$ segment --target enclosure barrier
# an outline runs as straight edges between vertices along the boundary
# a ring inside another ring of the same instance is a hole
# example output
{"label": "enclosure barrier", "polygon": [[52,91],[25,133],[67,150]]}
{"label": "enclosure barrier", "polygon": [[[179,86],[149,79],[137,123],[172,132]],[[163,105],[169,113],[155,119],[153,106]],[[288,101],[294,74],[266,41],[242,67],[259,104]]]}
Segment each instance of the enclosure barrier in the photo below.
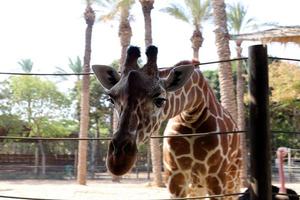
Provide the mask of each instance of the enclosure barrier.
{"label": "enclosure barrier", "polygon": [[[249,58],[241,58],[226,60],[201,63],[196,65],[204,65],[242,60],[247,60],[250,67],[250,80],[249,85],[251,98],[250,103],[250,136],[251,167],[250,166],[251,175],[250,180],[251,184],[250,191],[252,200],[271,200],[271,180],[270,171],[271,161],[270,132],[275,133],[285,133],[300,134],[300,132],[274,131],[269,131],[268,99],[268,72],[267,59],[280,60],[296,61],[300,62],[300,59],[283,58],[273,57],[268,57],[266,47],[259,45],[249,46]],[[30,137],[22,137],[0,136],[0,139],[17,140],[96,140],[111,140],[111,138],[52,138]],[[151,139],[165,138],[170,137],[188,137],[227,134],[236,134],[249,132],[244,130],[239,131],[221,132],[195,133],[183,135],[169,136],[151,136]],[[22,73],[0,72],[0,74],[11,75],[30,75],[47,76],[54,75],[52,76],[73,75],[91,75],[94,73],[68,73],[60,74],[38,73]],[[175,198],[175,200],[197,199],[214,198],[219,198],[229,196],[239,196],[245,193],[234,193],[232,194],[223,194],[207,196],[180,198]],[[1,198],[12,199],[51,200],[64,200],[62,199],[55,199],[35,198],[11,196],[0,195]],[[281,194],[288,196],[294,196],[296,195]],[[158,200],[170,200],[168,199],[155,199]]]}

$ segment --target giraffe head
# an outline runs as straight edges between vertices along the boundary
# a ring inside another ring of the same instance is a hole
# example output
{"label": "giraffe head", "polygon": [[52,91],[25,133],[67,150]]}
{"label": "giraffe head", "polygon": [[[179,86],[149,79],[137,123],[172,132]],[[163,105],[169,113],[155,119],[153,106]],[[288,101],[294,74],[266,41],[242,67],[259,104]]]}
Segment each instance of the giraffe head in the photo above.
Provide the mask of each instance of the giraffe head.
{"label": "giraffe head", "polygon": [[138,66],[137,61],[140,56],[140,51],[138,47],[128,47],[126,60],[120,74],[112,67],[100,65],[94,65],[93,70],[97,78],[106,91],[118,114],[118,126],[109,145],[107,157],[107,166],[111,173],[118,175],[122,175],[129,171],[136,161],[137,148],[137,144],[143,142],[149,138],[151,134],[159,129],[162,119],[164,108],[168,102],[168,93],[176,90],[182,87],[189,78],[195,67],[191,65],[178,66],[172,69],[166,78],[160,78],[158,73],[157,62],[157,48],[154,46],[149,46],[146,51],[147,61],[145,65],[141,68]]}

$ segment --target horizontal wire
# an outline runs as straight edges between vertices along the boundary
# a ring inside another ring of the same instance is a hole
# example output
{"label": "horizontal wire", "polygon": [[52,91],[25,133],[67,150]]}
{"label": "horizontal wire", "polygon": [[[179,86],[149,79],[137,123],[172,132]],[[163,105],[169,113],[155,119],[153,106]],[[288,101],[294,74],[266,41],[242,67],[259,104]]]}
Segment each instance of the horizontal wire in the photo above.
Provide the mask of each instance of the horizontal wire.
{"label": "horizontal wire", "polygon": [[[233,193],[231,194],[225,194],[205,196],[191,197],[175,198],[169,199],[171,198],[161,199],[149,199],[152,200],[181,200],[198,199],[215,198],[221,197],[234,196],[242,195],[245,193]],[[10,196],[0,195],[1,198],[19,199],[32,200],[65,200],[63,199],[55,199],[39,198],[22,197],[14,196]]]}
{"label": "horizontal wire", "polygon": [[213,135],[222,135],[238,133],[244,133],[248,131],[227,131],[225,132],[214,132],[198,133],[186,134],[174,135],[158,136],[152,136],[149,138],[167,138],[184,137],[192,137],[196,136],[203,137]]}
{"label": "horizontal wire", "polygon": [[224,197],[233,196],[237,196],[245,194],[246,193],[230,193],[232,194],[227,194],[213,195],[205,196],[189,197],[176,198],[168,199],[170,198],[160,199],[151,199],[154,200],[185,200],[200,199],[215,198]]}
{"label": "horizontal wire", "polygon": [[[9,136],[0,136],[0,139],[20,140],[51,140],[49,141],[54,140],[110,140],[113,138],[55,138],[31,137],[27,137]],[[210,135],[230,134],[239,133],[244,133],[247,131],[229,131],[225,132],[214,132],[198,133],[186,134],[176,135],[158,136],[152,136],[149,138],[165,138],[182,137],[189,137],[198,136],[202,137]]]}
{"label": "horizontal wire", "polygon": [[10,136],[0,136],[0,139],[18,140],[42,140],[40,141],[47,140],[74,140],[78,141],[76,140],[110,140],[113,138],[48,138],[44,137],[46,138],[40,137],[26,137]]}
{"label": "horizontal wire", "polygon": [[[94,73],[90,72],[92,73],[34,73],[10,72],[0,72],[0,74],[7,75],[25,75],[32,76],[30,75],[45,76],[65,76],[78,75],[76,76],[83,75],[93,75]],[[235,61],[240,60],[245,60],[249,59],[246,57],[242,57],[244,58],[238,58],[225,60],[215,61],[207,62],[196,64],[194,65],[204,65],[220,63],[227,62]]]}
{"label": "horizontal wire", "polygon": [[197,64],[193,64],[196,65],[205,65],[214,64],[228,62],[237,61],[242,60],[246,60],[249,58],[247,57],[243,57],[241,58],[237,58],[224,60],[216,61],[205,62]]}
{"label": "horizontal wire", "polygon": [[300,62],[300,59],[289,58],[277,57],[268,57],[269,59],[280,60],[293,61]]}
{"label": "horizontal wire", "polygon": [[38,198],[26,197],[12,196],[0,195],[0,198],[12,199],[16,199],[31,200],[67,200],[65,199],[54,199],[42,198]]}
{"label": "horizontal wire", "polygon": [[34,75],[39,76],[66,76],[77,75],[75,76],[84,75],[92,75],[95,73],[30,73],[14,72],[0,72],[0,74],[7,75],[23,75],[30,76]]}
{"label": "horizontal wire", "polygon": [[[230,193],[232,194],[227,194],[213,195],[205,196],[189,197],[175,198],[169,199],[171,198],[157,199],[150,199],[153,200],[187,200],[198,199],[215,198],[225,197],[232,196],[238,196],[243,195],[248,193]],[[32,200],[65,200],[63,199],[54,199],[40,198],[24,197],[12,196],[0,195],[1,198],[17,199]],[[275,193],[273,193],[271,194],[274,195],[279,195],[291,197],[300,197],[300,195],[294,194]]]}
{"label": "horizontal wire", "polygon": [[[89,73],[33,73],[15,72],[0,72],[0,75],[25,75],[32,76],[30,75],[43,76],[74,76],[74,75],[78,76],[85,75],[91,75],[95,74],[91,72]],[[236,61],[244,60],[248,60],[248,57],[243,57],[239,58],[229,59],[226,60],[212,61],[195,64],[193,64],[197,66],[202,65],[207,65],[220,63]],[[300,62],[300,59],[289,58],[277,57],[268,57],[269,59],[280,60],[295,61]]]}
{"label": "horizontal wire", "polygon": [[[99,138],[56,138],[36,137],[29,137],[9,136],[0,136],[0,139],[17,140],[40,140],[42,141],[47,140],[51,141],[52,140],[68,140],[72,141],[83,140],[99,140],[108,141],[112,139],[111,137]],[[174,135],[152,136],[149,138],[154,139],[167,138],[186,137],[195,137],[195,136],[199,137],[203,137],[211,135],[223,135],[230,134],[245,133],[248,131],[244,130],[242,131],[236,131],[216,132],[212,132],[198,133],[186,134]],[[282,134],[300,134],[300,132],[273,130],[269,131],[276,134],[284,133]]]}
{"label": "horizontal wire", "polygon": [[[111,138],[53,138],[33,137],[27,137],[9,136],[0,136],[0,139],[19,140],[42,140],[40,141],[47,140],[69,140],[73,141],[80,140],[100,140],[107,141],[113,139]],[[149,138],[153,139],[166,138],[187,137],[195,137],[193,136],[203,137],[211,135],[222,135],[240,133],[246,133],[247,131],[243,130],[245,131],[236,131],[216,132],[210,132],[200,133],[184,134],[176,135],[156,136],[152,136]],[[294,132],[275,130],[274,132],[273,130],[270,132],[277,134],[281,133],[286,134],[300,134],[300,132]]]}

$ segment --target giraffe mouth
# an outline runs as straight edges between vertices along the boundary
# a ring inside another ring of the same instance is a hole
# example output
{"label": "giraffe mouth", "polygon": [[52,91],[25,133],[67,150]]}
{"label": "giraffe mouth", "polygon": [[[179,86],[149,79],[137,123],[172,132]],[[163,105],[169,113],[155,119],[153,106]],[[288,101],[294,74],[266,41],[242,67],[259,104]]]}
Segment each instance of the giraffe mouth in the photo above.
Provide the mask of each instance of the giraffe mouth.
{"label": "giraffe mouth", "polygon": [[117,176],[121,176],[125,174],[132,168],[136,161],[137,155],[137,146],[135,142],[130,141],[126,141],[122,143],[117,143],[113,140],[112,140],[109,145],[106,164],[107,164],[107,167],[111,173]]}

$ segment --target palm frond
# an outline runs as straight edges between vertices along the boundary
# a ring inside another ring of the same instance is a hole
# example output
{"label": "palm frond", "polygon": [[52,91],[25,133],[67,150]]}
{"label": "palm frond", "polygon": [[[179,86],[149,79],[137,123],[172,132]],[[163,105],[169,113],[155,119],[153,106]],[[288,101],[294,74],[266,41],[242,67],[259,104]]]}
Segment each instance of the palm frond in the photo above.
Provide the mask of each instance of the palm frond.
{"label": "palm frond", "polygon": [[184,2],[186,7],[189,12],[190,19],[196,27],[201,27],[201,23],[211,18],[212,14],[211,11],[211,7],[210,0],[206,0],[202,1],[200,0],[185,0]]}
{"label": "palm frond", "polygon": [[135,0],[121,0],[120,2],[119,0],[118,6],[121,7],[128,7],[130,9],[135,2]]}
{"label": "palm frond", "polygon": [[100,16],[99,19],[100,21],[104,21],[105,22],[110,21],[115,19],[119,10],[120,9],[116,6],[113,7],[109,10],[111,11],[105,14]]}
{"label": "palm frond", "polygon": [[130,10],[132,6],[135,2],[135,0],[105,0],[101,2],[103,3],[98,3],[103,9],[104,7],[104,11],[102,12],[107,12],[107,13],[100,16],[99,19],[100,20],[105,22],[113,20],[117,17],[121,9],[124,8]]}
{"label": "palm frond", "polygon": [[27,73],[30,73],[32,71],[33,65],[33,61],[30,59],[23,59],[17,62],[20,66],[21,66],[23,71]]}
{"label": "palm frond", "polygon": [[83,69],[82,63],[80,58],[78,55],[75,60],[74,62],[70,57],[69,60],[69,67],[72,71],[74,73],[82,73]]}
{"label": "palm frond", "polygon": [[95,4],[96,3],[101,7],[106,8],[110,8],[111,6],[116,4],[119,0],[94,0]]}
{"label": "palm frond", "polygon": [[[56,67],[56,72],[55,70],[54,74],[64,74],[68,73],[66,70],[61,67]],[[67,79],[67,77],[65,76],[59,76],[59,80],[62,81],[68,80]]]}
{"label": "palm frond", "polygon": [[248,9],[239,2],[234,4],[228,5],[227,17],[229,29],[238,34],[241,30],[254,21],[254,18],[249,18],[251,19],[246,20],[247,10]]}
{"label": "palm frond", "polygon": [[161,11],[170,15],[176,18],[177,19],[181,20],[185,22],[190,23],[190,21],[186,10],[178,4],[172,4],[168,7],[164,8],[159,11]]}

